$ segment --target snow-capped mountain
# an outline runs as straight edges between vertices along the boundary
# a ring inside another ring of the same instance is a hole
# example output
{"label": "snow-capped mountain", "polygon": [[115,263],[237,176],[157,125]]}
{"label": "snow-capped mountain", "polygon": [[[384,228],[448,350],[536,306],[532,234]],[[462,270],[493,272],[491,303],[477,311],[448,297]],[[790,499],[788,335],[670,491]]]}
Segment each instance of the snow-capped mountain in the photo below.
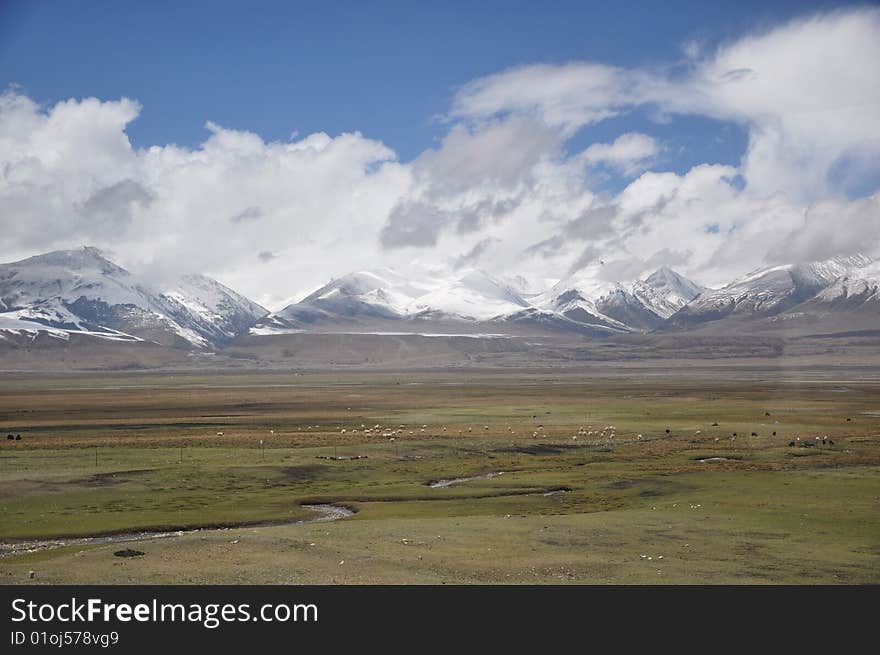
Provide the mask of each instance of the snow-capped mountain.
{"label": "snow-capped mountain", "polygon": [[445,277],[423,271],[404,276],[389,268],[352,273],[333,280],[302,300],[268,316],[250,331],[255,335],[299,331],[392,329],[390,323],[402,330],[422,330],[427,322],[462,328],[479,325],[489,329],[513,329],[521,331],[563,331],[594,335],[606,335],[653,329],[682,304],[699,293],[701,287],[668,269],[663,269],[630,287],[600,279],[597,269],[588,267],[539,294],[523,277],[517,276],[504,280],[478,270],[470,270]]}
{"label": "snow-capped mountain", "polygon": [[547,311],[551,311],[579,323],[607,328],[612,331],[623,332],[631,331],[627,324],[605,313],[599,306],[601,299],[615,297],[610,304],[624,304],[628,301],[626,289],[619,283],[605,281],[599,277],[599,265],[592,265],[560,281],[535,300],[538,307]]}
{"label": "snow-capped mountain", "polygon": [[184,326],[214,345],[221,345],[244,333],[259,319],[269,312],[258,304],[209,277],[198,274],[183,275],[172,287],[163,289],[159,296],[160,301],[169,318],[179,325]]}
{"label": "snow-capped mountain", "polygon": [[616,331],[641,331],[656,328],[669,316],[698,295],[703,289],[698,285],[668,268],[661,268],[645,279],[639,280],[628,286],[617,282],[604,281],[601,277],[601,265],[594,264],[559,282],[547,292],[541,300],[541,306],[578,322],[603,326]]}
{"label": "snow-capped mountain", "polygon": [[269,333],[276,331],[301,330],[375,325],[376,321],[437,321],[480,322],[521,310],[530,306],[512,286],[481,271],[471,270],[448,278],[433,276],[426,272],[412,276],[404,276],[391,269],[382,268],[377,270],[356,272],[335,279],[300,301],[268,316],[251,330],[253,334]]}
{"label": "snow-capped mountain", "polygon": [[546,288],[548,282],[527,280],[517,275],[502,279],[476,269],[447,273],[416,269],[403,273],[387,268],[356,272],[334,279],[301,300],[273,314],[205,275],[186,275],[171,283],[159,284],[125,270],[94,248],[86,247],[75,250],[57,251],[0,266],[0,340],[19,343],[41,334],[63,340],[73,334],[116,341],[149,341],[165,346],[207,349],[222,348],[244,335],[252,337],[304,332],[388,335],[419,334],[426,336],[541,336],[566,334],[595,337],[698,328],[775,330],[781,325],[790,332],[821,333],[880,328],[880,264],[860,255],[803,264],[764,267],[717,289],[707,289],[666,267],[631,283],[608,281],[599,264],[591,265]]}
{"label": "snow-capped mountain", "polygon": [[870,305],[880,305],[880,260],[849,270],[830,285],[817,294],[814,299],[817,303],[827,303],[833,305],[846,305],[850,307],[856,307]]}
{"label": "snow-capped mountain", "polygon": [[73,332],[88,334],[108,339],[147,340],[166,345],[208,347],[224,344],[246,330],[267,312],[263,308],[212,279],[201,275],[186,276],[166,287],[156,287],[138,278],[108,259],[96,248],[85,247],[78,249],[51,252],[0,266],[0,302],[2,306],[0,330],[31,333],[39,326],[50,335],[62,337]]}
{"label": "snow-capped mountain", "polygon": [[849,270],[809,300],[794,307],[781,317],[791,325],[793,319],[800,322],[824,324],[825,330],[839,331],[880,328],[880,262],[874,262]]}
{"label": "snow-capped mountain", "polygon": [[871,264],[871,259],[863,254],[845,257],[837,257],[819,262],[773,266],[758,269],[717,290],[707,290],[669,318],[672,327],[685,327],[708,321],[713,321],[729,317],[765,317],[777,315],[811,299],[839,279]]}
{"label": "snow-capped mountain", "polygon": [[642,304],[664,320],[679,310],[707,289],[688,279],[669,268],[664,266],[643,280],[637,280],[632,287],[632,294],[640,300]]}

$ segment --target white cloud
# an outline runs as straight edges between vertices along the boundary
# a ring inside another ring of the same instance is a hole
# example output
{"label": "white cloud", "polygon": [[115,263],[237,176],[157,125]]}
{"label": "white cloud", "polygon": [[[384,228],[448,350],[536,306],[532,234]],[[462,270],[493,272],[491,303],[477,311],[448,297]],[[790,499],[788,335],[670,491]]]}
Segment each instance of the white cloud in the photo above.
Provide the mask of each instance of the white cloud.
{"label": "white cloud", "polygon": [[588,165],[605,164],[623,173],[630,175],[647,168],[660,150],[659,146],[654,139],[647,135],[639,133],[627,133],[620,136],[611,143],[595,143],[584,150],[580,157]]}
{"label": "white cloud", "polygon": [[865,251],[872,251],[875,255],[880,244],[880,195],[874,195],[851,202],[837,198],[820,201],[808,206],[788,234],[774,244],[769,256],[778,261],[790,261],[793,253],[801,261],[821,260],[841,253]]}
{"label": "white cloud", "polygon": [[583,62],[514,68],[470,83],[458,93],[452,115],[475,120],[512,113],[532,115],[569,131],[642,106],[656,106],[662,112],[702,115],[741,123],[749,129],[750,143],[741,168],[750,187],[757,193],[787,192],[795,200],[811,200],[831,192],[828,176],[834,163],[851,156],[867,162],[880,156],[880,48],[880,8],[863,8],[813,15],[724,45],[700,58],[701,49],[692,44],[687,47],[690,69],[684,74],[661,70],[621,69]]}
{"label": "white cloud", "polygon": [[640,96],[641,75],[625,69],[589,62],[578,62],[562,66],[544,65],[523,66],[475,80],[464,86],[456,96],[450,116],[454,118],[487,119],[510,111],[538,116],[547,124],[570,132],[584,125],[595,123],[616,115],[634,104]]}
{"label": "white cloud", "polygon": [[819,15],[793,22],[761,34],[744,38],[719,49],[712,58],[702,63],[692,81],[691,98],[668,101],[674,106],[741,121],[750,126],[750,145],[743,162],[743,174],[754,191],[767,194],[782,190],[798,200],[811,199],[830,193],[828,174],[835,162],[853,152],[867,149],[880,157],[880,66],[880,9],[860,9]]}
{"label": "white cloud", "polygon": [[39,251],[91,243],[115,253],[129,268],[159,268],[170,276],[184,270],[200,270],[214,275],[269,305],[323,282],[341,266],[369,266],[379,252],[378,233],[393,205],[409,184],[409,173],[383,144],[354,133],[332,137],[317,133],[289,143],[267,143],[253,133],[225,129],[208,122],[209,137],[196,149],[170,146],[133,150],[124,129],[138,114],[140,107],[132,101],[69,100],[44,109],[19,94],[7,93],[0,98],[0,205],[3,209],[0,243],[6,261]]}

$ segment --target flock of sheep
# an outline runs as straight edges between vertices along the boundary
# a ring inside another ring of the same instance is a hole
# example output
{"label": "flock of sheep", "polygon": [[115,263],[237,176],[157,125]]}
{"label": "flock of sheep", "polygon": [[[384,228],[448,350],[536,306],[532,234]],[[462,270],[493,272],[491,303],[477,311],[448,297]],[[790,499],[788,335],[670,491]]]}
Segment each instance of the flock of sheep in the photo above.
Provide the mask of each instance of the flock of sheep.
{"label": "flock of sheep", "polygon": [[[371,437],[380,437],[393,441],[402,436],[415,436],[433,432],[426,423],[419,426],[409,426],[402,424],[395,426],[388,426],[378,423],[371,426],[363,423],[358,427],[341,427],[333,428],[341,435],[355,435],[360,434]],[[595,428],[591,425],[578,427],[571,439],[588,438],[601,442],[613,442],[618,433],[616,426],[610,424]],[[812,440],[797,437],[788,443],[789,447],[812,447],[820,444],[833,446],[834,442],[828,434],[821,437],[817,436]],[[538,424],[529,427],[526,433],[530,431],[532,438],[549,437],[543,425]],[[474,426],[457,428],[458,437],[467,433],[473,433]],[[305,426],[297,430],[316,431],[322,429],[319,424]],[[518,432],[509,424],[505,432],[515,436]],[[736,441],[738,433],[733,431],[728,438],[732,442]],[[640,442],[646,439],[642,433],[638,433],[635,440]],[[483,432],[490,432],[490,426],[486,424],[481,427]],[[439,431],[446,434],[449,430],[446,426],[440,426]],[[703,434],[702,430],[695,430],[692,435],[698,437]],[[671,436],[673,431],[669,428],[665,428],[665,436]],[[759,432],[751,431],[751,437],[760,437]],[[721,441],[722,437],[714,437],[715,442]],[[772,431],[772,436],[777,438],[777,431]],[[719,423],[713,422],[712,427],[718,427]],[[216,436],[225,436],[221,430]],[[269,430],[271,435],[275,435],[275,430]],[[771,416],[768,411],[764,416]],[[538,418],[534,415],[533,422]],[[847,418],[848,423],[853,419]]]}

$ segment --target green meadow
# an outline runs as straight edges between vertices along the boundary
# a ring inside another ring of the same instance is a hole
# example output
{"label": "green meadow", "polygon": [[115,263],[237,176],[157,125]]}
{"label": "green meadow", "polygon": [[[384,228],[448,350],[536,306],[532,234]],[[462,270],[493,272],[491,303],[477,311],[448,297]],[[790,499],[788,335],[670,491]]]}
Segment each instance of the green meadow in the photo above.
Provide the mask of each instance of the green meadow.
{"label": "green meadow", "polygon": [[[103,374],[58,376],[12,375],[0,382],[0,435],[22,434],[21,441],[0,440],[0,538],[7,555],[0,557],[0,581],[49,583],[798,583],[878,583],[880,574],[880,381],[855,370],[811,376],[765,371],[725,372],[694,370],[661,374],[529,371],[342,373]],[[146,554],[125,560],[113,556],[117,543],[90,538],[143,532],[183,532],[126,543]],[[335,522],[315,522],[316,512],[303,505],[338,505],[356,512]],[[12,545],[34,552],[8,554]]]}

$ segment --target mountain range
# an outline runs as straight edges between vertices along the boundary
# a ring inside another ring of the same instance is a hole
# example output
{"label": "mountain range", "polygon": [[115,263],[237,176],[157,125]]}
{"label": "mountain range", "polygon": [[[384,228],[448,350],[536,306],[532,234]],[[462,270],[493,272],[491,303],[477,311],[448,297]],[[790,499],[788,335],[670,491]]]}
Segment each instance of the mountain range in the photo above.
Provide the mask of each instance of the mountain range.
{"label": "mountain range", "polygon": [[148,341],[167,346],[205,348],[222,347],[247,330],[268,311],[213,279],[202,275],[185,275],[167,284],[158,285],[134,275],[111,261],[97,248],[84,247],[76,250],[55,251],[0,266],[0,335],[44,333],[63,340],[74,333],[115,341]]}
{"label": "mountain range", "polygon": [[537,294],[523,278],[498,278],[477,269],[451,275],[403,274],[388,268],[354,272],[335,279],[295,303],[273,313],[207,276],[195,274],[158,282],[159,276],[136,275],[119,266],[94,247],[55,251],[0,266],[0,341],[68,340],[71,336],[117,342],[145,342],[183,350],[216,351],[245,339],[304,333],[492,337],[566,335],[578,338],[704,330],[739,331],[772,330],[782,327],[817,331],[880,330],[880,263],[864,255],[761,268],[716,289],[708,289],[666,267],[628,284],[604,279],[601,264],[592,264]]}

